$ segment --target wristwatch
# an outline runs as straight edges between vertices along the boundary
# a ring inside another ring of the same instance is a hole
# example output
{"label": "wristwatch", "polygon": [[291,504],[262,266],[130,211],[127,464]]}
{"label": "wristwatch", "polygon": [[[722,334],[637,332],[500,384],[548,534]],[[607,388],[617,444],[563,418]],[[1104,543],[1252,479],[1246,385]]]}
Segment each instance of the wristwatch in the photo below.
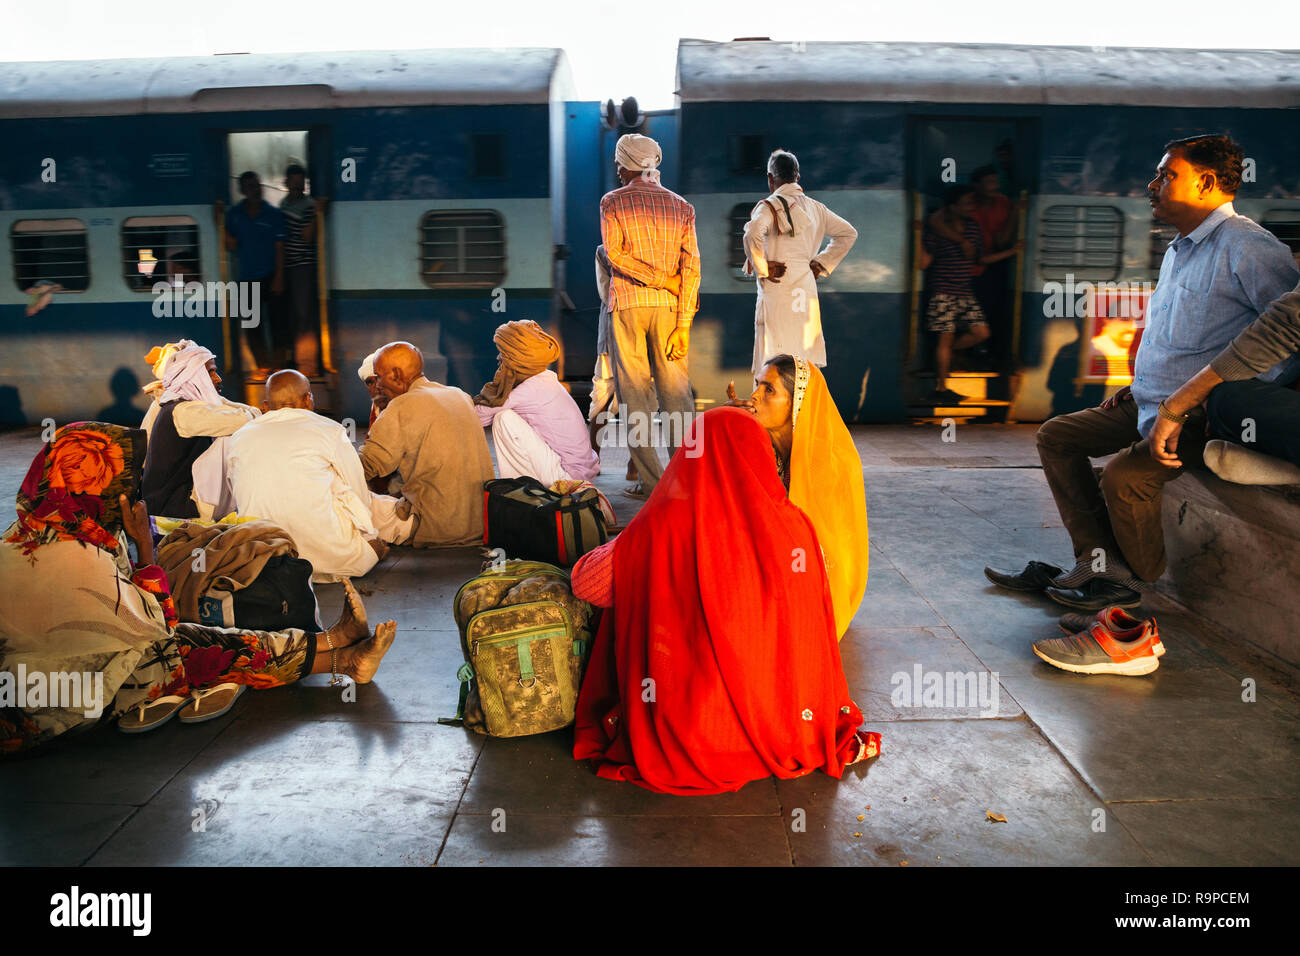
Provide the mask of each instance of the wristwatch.
{"label": "wristwatch", "polygon": [[1177,424],[1185,424],[1189,419],[1190,415],[1186,414],[1178,415],[1170,411],[1162,400],[1158,405],[1157,412],[1159,417],[1163,418]]}

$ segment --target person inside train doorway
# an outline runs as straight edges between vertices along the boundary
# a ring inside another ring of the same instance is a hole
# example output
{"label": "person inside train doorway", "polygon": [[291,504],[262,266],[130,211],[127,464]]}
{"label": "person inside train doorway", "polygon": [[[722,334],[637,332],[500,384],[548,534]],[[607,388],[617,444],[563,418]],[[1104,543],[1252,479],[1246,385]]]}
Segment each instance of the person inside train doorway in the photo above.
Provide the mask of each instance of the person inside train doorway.
{"label": "person inside train doorway", "polygon": [[[1206,418],[1204,409],[1181,402],[1172,411],[1167,402],[1300,279],[1300,271],[1286,246],[1255,222],[1234,212],[1233,201],[1242,180],[1244,149],[1226,135],[1199,135],[1166,143],[1154,177],[1147,187],[1154,216],[1176,228],[1179,234],[1169,245],[1145,313],[1146,326],[1136,354],[1133,382],[1096,407],[1054,417],[1038,429],[1037,444],[1045,475],[1073,545],[1075,564],[1068,570],[1032,560],[1023,571],[984,570],[991,582],[1016,591],[1043,591],[1060,605],[1093,614],[1109,607],[1135,608],[1141,604],[1141,592],[1160,577],[1167,565],[1162,522],[1162,488],[1188,466],[1202,468]],[[1094,628],[1086,628],[1069,640],[1037,648],[1040,658],[1073,671],[1124,666],[1155,652],[1148,646],[1125,650],[1122,639],[1100,641]],[[1300,355],[1267,368],[1261,380],[1286,384],[1300,374]],[[1156,424],[1164,419],[1183,427],[1176,443],[1176,467]],[[1089,459],[1110,455],[1098,481]],[[1263,366],[1270,351],[1250,347],[1251,361]]]}
{"label": "person inside train doorway", "polygon": [[272,365],[266,343],[266,326],[276,328],[276,306],[284,289],[284,276],[286,228],[284,215],[275,207],[264,201],[259,177],[254,171],[246,171],[239,176],[239,187],[244,200],[227,210],[220,199],[214,206],[216,218],[224,217],[226,250],[237,253],[237,280],[241,283],[256,283],[260,321],[257,325],[245,329],[246,340],[256,365],[258,377],[265,377]]}
{"label": "person inside train doorway", "polygon": [[[1009,256],[975,270],[972,283],[975,296],[985,314],[990,326],[990,339],[987,345],[987,354],[981,354],[985,347],[977,344],[972,350],[972,357],[978,360],[1003,365],[1011,353],[1011,299],[1010,282],[1012,262]],[[975,188],[975,206],[973,217],[980,227],[983,247],[986,252],[999,252],[1013,247],[1018,221],[1017,214],[1025,200],[1014,203],[1000,191],[1000,176],[994,165],[977,168],[970,176],[970,182]]]}
{"label": "person inside train doorway", "polygon": [[286,235],[284,250],[285,301],[278,325],[272,327],[272,336],[276,339],[278,364],[296,369],[310,378],[319,375],[321,370],[317,306],[317,227],[329,201],[324,197],[305,195],[306,171],[301,165],[291,164],[285,171],[286,196],[278,207],[285,217]]}
{"label": "person inside train doorway", "polygon": [[[757,292],[753,370],[756,379],[768,359],[785,353],[825,367],[826,352],[815,280],[830,275],[852,247],[859,233],[850,223],[804,193],[798,182],[801,172],[795,154],[779,148],[771,153],[767,166],[767,181],[770,195],[755,206],[745,227],[743,240],[747,257],[746,272],[756,275]],[[822,249],[824,238],[830,242]]]}
{"label": "person inside train doorway", "polygon": [[639,133],[621,135],[615,146],[616,171],[623,185],[601,197],[600,206],[602,240],[611,269],[609,293],[612,318],[615,389],[625,409],[628,445],[641,480],[623,493],[632,498],[647,499],[665,470],[651,436],[656,393],[658,409],[666,414],[665,426],[673,453],[682,442],[694,408],[686,361],[691,323],[698,308],[700,265],[693,205],[660,184],[661,149],[656,141]]}

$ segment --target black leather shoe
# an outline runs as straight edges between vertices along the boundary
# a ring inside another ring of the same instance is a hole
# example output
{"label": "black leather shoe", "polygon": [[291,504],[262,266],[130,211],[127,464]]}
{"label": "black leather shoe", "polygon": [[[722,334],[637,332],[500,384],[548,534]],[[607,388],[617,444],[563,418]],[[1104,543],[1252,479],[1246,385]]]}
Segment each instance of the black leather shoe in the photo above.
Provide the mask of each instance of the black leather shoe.
{"label": "black leather shoe", "polygon": [[984,574],[994,584],[1011,590],[1022,591],[1041,591],[1049,587],[1053,579],[1064,573],[1063,569],[1041,561],[1031,560],[1023,571],[1018,572],[1001,570],[988,567],[984,568]]}
{"label": "black leather shoe", "polygon": [[1050,587],[1046,588],[1046,594],[1053,600],[1060,604],[1080,611],[1097,612],[1108,606],[1117,606],[1127,609],[1138,608],[1141,603],[1141,594],[1134,590],[1104,579],[1097,578],[1087,582],[1079,588],[1069,589]]}

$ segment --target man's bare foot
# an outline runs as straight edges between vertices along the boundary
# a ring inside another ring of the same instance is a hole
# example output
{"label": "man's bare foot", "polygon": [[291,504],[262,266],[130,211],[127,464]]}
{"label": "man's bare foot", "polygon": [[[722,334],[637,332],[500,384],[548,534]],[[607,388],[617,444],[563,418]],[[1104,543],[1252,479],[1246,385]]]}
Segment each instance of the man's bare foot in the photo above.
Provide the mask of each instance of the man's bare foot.
{"label": "man's bare foot", "polygon": [[396,634],[395,621],[390,620],[379,624],[373,637],[349,648],[343,668],[344,673],[351,677],[358,684],[364,684],[372,681],[381,661],[393,644]]}
{"label": "man's bare foot", "polygon": [[365,611],[359,595],[349,580],[344,580],[345,603],[338,622],[327,631],[336,647],[347,647],[365,639],[370,635]]}
{"label": "man's bare foot", "polygon": [[376,553],[381,561],[389,552],[389,546],[377,537],[368,540],[368,543]]}

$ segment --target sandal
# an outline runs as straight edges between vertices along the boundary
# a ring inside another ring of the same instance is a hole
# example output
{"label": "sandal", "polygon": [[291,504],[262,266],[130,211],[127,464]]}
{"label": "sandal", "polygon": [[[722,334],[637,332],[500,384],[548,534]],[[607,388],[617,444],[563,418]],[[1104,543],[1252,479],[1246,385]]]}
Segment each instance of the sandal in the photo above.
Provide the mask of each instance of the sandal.
{"label": "sandal", "polygon": [[118,729],[124,733],[142,733],[157,728],[171,719],[192,698],[171,695],[143,701],[123,715],[118,722]]}
{"label": "sandal", "polygon": [[227,713],[246,689],[246,685],[231,683],[223,683],[201,690],[194,691],[182,709],[179,718],[182,723],[196,723],[215,719]]}
{"label": "sandal", "polygon": [[858,750],[857,754],[847,765],[851,765],[878,756],[880,752],[882,739],[880,733],[857,730],[855,734]]}

